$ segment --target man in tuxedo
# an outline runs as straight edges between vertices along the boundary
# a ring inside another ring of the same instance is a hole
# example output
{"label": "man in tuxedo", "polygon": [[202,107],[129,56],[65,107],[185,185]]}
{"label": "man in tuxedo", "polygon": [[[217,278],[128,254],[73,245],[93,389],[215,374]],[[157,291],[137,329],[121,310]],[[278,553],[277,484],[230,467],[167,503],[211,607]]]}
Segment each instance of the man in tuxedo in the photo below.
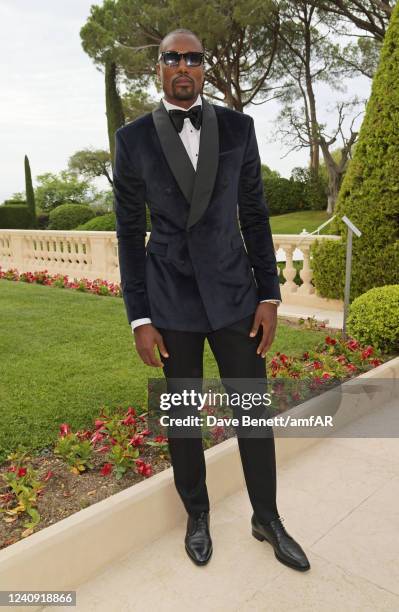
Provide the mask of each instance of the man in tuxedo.
{"label": "man in tuxedo", "polygon": [[[164,91],[163,99],[155,110],[118,129],[115,134],[114,194],[121,286],[128,319],[134,333],[136,349],[145,365],[162,368],[167,382],[192,379],[199,390],[203,374],[203,349],[206,338],[217,361],[221,379],[266,379],[265,356],[274,338],[277,322],[277,308],[281,298],[276,261],[261,176],[261,166],[252,117],[209,102],[202,96],[204,77],[204,56],[202,43],[194,33],[183,28],[166,34],[160,45],[156,69]],[[276,506],[276,468],[273,432],[267,436],[256,437],[237,436],[245,480],[253,511],[251,523],[253,537],[270,542],[278,560],[297,570],[307,570],[311,566],[302,548],[286,531]],[[206,472],[202,436],[193,437],[169,436],[168,440],[176,488],[188,513],[185,546],[187,554],[198,565],[206,565],[212,554]],[[152,225],[149,241],[145,246],[146,226],[145,202],[149,207]],[[160,360],[153,354],[157,346]]]}

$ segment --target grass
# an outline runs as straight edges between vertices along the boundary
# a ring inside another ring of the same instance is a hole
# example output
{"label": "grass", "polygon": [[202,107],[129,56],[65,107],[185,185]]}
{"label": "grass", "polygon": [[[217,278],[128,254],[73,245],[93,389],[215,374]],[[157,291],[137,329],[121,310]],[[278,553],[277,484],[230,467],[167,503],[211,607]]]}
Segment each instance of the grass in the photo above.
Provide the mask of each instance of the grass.
{"label": "grass", "polygon": [[[270,217],[270,221],[271,229],[273,234],[300,234],[304,228],[309,232],[316,230],[319,226],[330,218],[325,211],[299,211]],[[323,234],[329,233],[329,224],[320,232]]]}
{"label": "grass", "polygon": [[[122,298],[104,297],[72,290],[0,279],[0,415],[1,419],[0,438],[0,464],[4,461],[8,453],[22,443],[31,451],[42,449],[55,441],[61,422],[67,422],[74,428],[90,428],[102,408],[122,406],[146,407],[147,378],[163,377],[163,370],[144,365],[136,353]],[[276,350],[294,355],[313,348],[324,337],[324,333],[311,330],[301,330],[279,323],[272,349],[267,356],[268,361]],[[218,378],[218,368],[207,342],[204,357],[204,378]]]}

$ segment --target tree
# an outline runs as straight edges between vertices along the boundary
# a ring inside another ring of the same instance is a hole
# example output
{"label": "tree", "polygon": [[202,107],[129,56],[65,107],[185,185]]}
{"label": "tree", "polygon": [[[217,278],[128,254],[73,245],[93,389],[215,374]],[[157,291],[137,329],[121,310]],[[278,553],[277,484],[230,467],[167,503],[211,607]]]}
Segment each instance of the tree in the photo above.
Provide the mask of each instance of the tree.
{"label": "tree", "polygon": [[273,65],[276,52],[279,23],[278,11],[274,0],[210,0],[204,8],[203,0],[166,0],[162,2],[149,0],[144,4],[138,0],[105,0],[101,7],[92,6],[88,20],[81,30],[82,47],[101,70],[110,61],[114,61],[122,78],[135,90],[157,83],[155,68],[158,46],[165,34],[179,26],[191,29],[202,39],[205,49],[205,81],[204,94],[214,100],[219,101],[241,112],[250,103],[264,103],[272,90],[268,83],[275,77]]}
{"label": "tree", "polygon": [[[319,142],[323,156],[328,179],[328,188],[327,197],[328,201],[327,208],[327,213],[331,215],[334,211],[338,195],[342,180],[352,153],[352,148],[356,141],[358,134],[353,128],[357,116],[352,119],[349,129],[350,133],[348,138],[344,133],[343,128],[343,124],[345,117],[344,109],[359,104],[356,96],[351,103],[344,103],[342,102],[337,104],[338,116],[338,126],[334,134],[329,137],[325,134],[323,126],[319,126]],[[330,149],[337,141],[339,135],[342,141],[342,146],[339,150],[339,158],[334,157]]]}
{"label": "tree", "polygon": [[[326,34],[317,29],[320,22],[316,8],[306,0],[295,2],[289,0],[280,3],[280,16],[283,20],[279,33],[278,63],[283,79],[283,90],[280,99],[282,109],[277,120],[279,127],[278,131],[284,139],[296,143],[287,154],[293,150],[305,147],[310,149],[310,169],[317,177],[319,166],[319,155],[318,124],[316,103],[315,86],[317,82],[328,82],[332,87],[339,88],[339,83],[337,77],[339,67],[335,61],[334,55],[331,51],[332,45]],[[298,99],[302,104],[298,110]]]}
{"label": "tree", "polygon": [[114,162],[115,136],[115,131],[125,123],[125,120],[122,103],[118,90],[116,81],[117,73],[117,67],[115,62],[109,59],[107,59],[105,66],[105,71],[106,111],[107,119],[108,135],[112,166]]}
{"label": "tree", "polygon": [[389,21],[397,0],[311,0],[311,3],[317,8],[325,12],[336,15],[347,22],[354,24],[357,28],[371,34],[376,40],[383,41]]}
{"label": "tree", "polygon": [[331,230],[342,235],[342,243],[336,242],[326,245],[320,244],[315,248],[313,260],[314,278],[317,289],[326,297],[343,297],[347,227],[341,219],[345,213],[361,231],[362,235],[353,241],[351,300],[372,287],[399,283],[399,135],[397,127],[399,123],[399,2],[394,9],[384,41],[379,64],[372,86],[371,93],[355,150],[342,183],[336,207],[337,216],[331,223]]}
{"label": "tree", "polygon": [[79,173],[81,175],[91,179],[102,176],[106,177],[112,188],[113,182],[111,175],[111,160],[110,153],[105,150],[99,150],[86,148],[75,153],[68,159],[68,167],[70,171]]}
{"label": "tree", "polygon": [[154,99],[145,91],[141,89],[134,91],[130,88],[121,98],[126,122],[130,122],[143,115],[146,113],[151,112],[158,105],[158,101]]}
{"label": "tree", "polygon": [[32,181],[31,171],[28,157],[26,154],[24,159],[25,181],[26,203],[31,215],[32,221],[32,227],[37,229],[37,223],[36,212],[34,191]]}
{"label": "tree", "polygon": [[74,172],[62,171],[58,175],[51,173],[45,173],[36,177],[37,186],[35,192],[35,197],[38,207],[43,211],[48,212],[60,205],[69,203],[78,204],[87,204],[91,202],[93,198],[93,189],[88,180],[80,180]]}

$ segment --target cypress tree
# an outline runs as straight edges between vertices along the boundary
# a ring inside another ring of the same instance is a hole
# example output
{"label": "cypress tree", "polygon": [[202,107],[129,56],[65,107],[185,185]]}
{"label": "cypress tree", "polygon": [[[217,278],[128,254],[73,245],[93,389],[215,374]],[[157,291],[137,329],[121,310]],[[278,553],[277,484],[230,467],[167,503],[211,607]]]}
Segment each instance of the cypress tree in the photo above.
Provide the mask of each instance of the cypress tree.
{"label": "cypress tree", "polygon": [[116,82],[116,73],[117,75],[116,64],[111,59],[105,62],[105,78],[106,100],[106,110],[108,133],[110,151],[112,166],[114,165],[115,131],[125,123],[125,119],[121,99],[118,92]]}
{"label": "cypress tree", "polygon": [[351,288],[351,300],[373,287],[399,283],[399,2],[393,11],[385,37],[378,65],[353,158],[350,162],[341,186],[335,209],[337,217],[331,222],[331,232],[342,235],[342,242],[318,243],[313,247],[313,265],[315,286],[321,295],[332,298],[343,298],[344,286],[347,227],[341,219],[344,214],[363,232],[361,237],[353,237]]}
{"label": "cypress tree", "polygon": [[37,229],[37,222],[35,200],[34,191],[32,182],[31,171],[28,157],[25,154],[24,160],[25,180],[26,200],[27,206],[30,212],[32,219],[32,227]]}

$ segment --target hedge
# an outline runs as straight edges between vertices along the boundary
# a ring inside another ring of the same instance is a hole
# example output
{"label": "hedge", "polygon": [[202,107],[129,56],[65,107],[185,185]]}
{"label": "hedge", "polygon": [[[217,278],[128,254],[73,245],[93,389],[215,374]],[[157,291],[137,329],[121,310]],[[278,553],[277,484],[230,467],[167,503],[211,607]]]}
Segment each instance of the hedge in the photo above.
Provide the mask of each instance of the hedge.
{"label": "hedge", "polygon": [[[341,219],[344,214],[362,231],[361,237],[353,237],[351,292],[351,300],[374,287],[399,283],[399,72],[399,2],[393,10],[384,41],[379,62],[353,158],[350,162],[339,192],[335,211],[336,217],[331,224],[331,230],[342,236],[344,246],[347,239],[347,227]],[[343,298],[344,290],[344,259],[342,255],[342,244],[325,242],[313,249],[313,267],[317,272],[314,278],[316,287],[324,297]]]}
{"label": "hedge", "polygon": [[9,201],[10,203],[0,206],[0,228],[5,229],[30,229],[34,227],[31,213],[26,204],[26,203],[18,201],[13,202]]}

